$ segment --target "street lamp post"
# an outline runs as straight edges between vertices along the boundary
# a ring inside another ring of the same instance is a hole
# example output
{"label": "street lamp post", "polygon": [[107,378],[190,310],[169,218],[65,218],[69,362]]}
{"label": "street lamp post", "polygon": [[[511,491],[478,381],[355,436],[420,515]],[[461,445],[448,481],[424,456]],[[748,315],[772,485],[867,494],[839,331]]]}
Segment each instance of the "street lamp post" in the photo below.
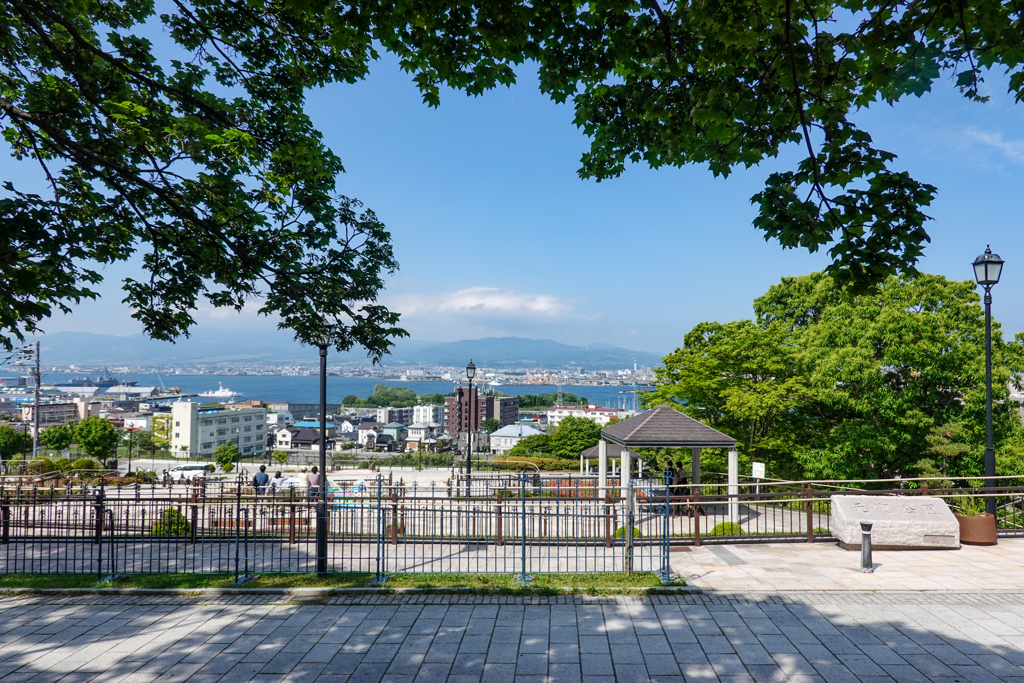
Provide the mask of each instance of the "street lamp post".
{"label": "street lamp post", "polygon": [[327,352],[334,326],[328,325],[328,338],[319,345],[320,373],[320,423],[318,484],[316,542],[317,549],[316,568],[317,574],[326,574],[328,570],[327,554],[328,538],[328,523],[326,486],[327,482],[326,473],[326,387],[327,365]]}
{"label": "street lamp post", "polygon": [[471,474],[473,448],[472,429],[473,416],[472,407],[472,398],[473,380],[476,371],[476,367],[471,360],[466,367],[466,373],[469,383],[467,397],[467,449],[468,453],[467,458],[467,498],[471,497],[471,487],[472,483]]}
{"label": "street lamp post", "polygon": [[[984,458],[985,487],[990,493],[996,484],[995,479],[996,475],[992,417],[992,371],[991,348],[991,289],[999,280],[1004,262],[997,254],[993,254],[988,244],[985,253],[977,257],[973,264],[977,283],[984,287],[985,325],[986,393],[986,448]],[[986,498],[986,513],[996,515],[996,498],[989,494]]]}

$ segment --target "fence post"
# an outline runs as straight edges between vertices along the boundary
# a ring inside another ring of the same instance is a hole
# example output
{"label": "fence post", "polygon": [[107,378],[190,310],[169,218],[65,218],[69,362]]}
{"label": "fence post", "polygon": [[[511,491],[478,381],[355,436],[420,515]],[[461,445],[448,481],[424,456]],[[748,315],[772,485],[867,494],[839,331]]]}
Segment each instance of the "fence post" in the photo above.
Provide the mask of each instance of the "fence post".
{"label": "fence post", "polygon": [[605,547],[608,548],[612,547],[611,517],[612,503],[612,499],[610,491],[606,487],[605,492]]}
{"label": "fence post", "polygon": [[381,558],[383,547],[382,535],[383,517],[382,498],[383,476],[378,473],[377,478],[378,489],[377,494],[376,518],[377,522],[376,529],[376,577],[375,582],[380,582],[382,578],[381,563]]}
{"label": "fence post", "polygon": [[526,500],[526,484],[527,476],[525,472],[520,473],[521,490],[522,512],[521,535],[521,551],[522,555],[521,560],[522,564],[521,569],[521,574],[518,581],[523,585],[529,585],[531,578],[527,571],[526,539],[527,529]]}
{"label": "fence post", "polygon": [[192,498],[191,513],[191,537],[190,541],[193,545],[196,541],[197,535],[198,507],[197,503],[198,501],[198,494],[194,491],[191,497]]}
{"label": "fence post", "polygon": [[96,517],[96,523],[94,540],[97,544],[101,543],[103,527],[103,518],[104,496],[102,488],[99,492],[97,492],[94,504]]}
{"label": "fence post", "polygon": [[625,489],[626,495],[625,557],[624,566],[626,573],[631,574],[633,570],[634,540],[634,509],[633,511],[634,497],[633,480],[629,473],[623,472],[620,476],[620,486],[621,484],[621,477],[625,476],[627,480]]}
{"label": "fence post", "polygon": [[10,500],[9,496],[5,494],[3,497],[2,506],[2,544],[9,544],[10,532]]}
{"label": "fence post", "polygon": [[806,504],[807,530],[807,543],[814,543],[813,522],[813,504],[812,500],[813,496],[813,492],[809,484],[806,488],[806,495],[807,499]]}
{"label": "fence post", "polygon": [[289,544],[296,544],[296,516],[295,493],[295,488],[289,488],[290,498],[290,507],[289,530]]}
{"label": "fence post", "polygon": [[663,543],[661,578],[662,582],[666,584],[670,582],[670,525],[671,493],[670,486],[672,479],[672,474],[670,470],[665,470],[664,475],[666,494],[664,516]]}
{"label": "fence post", "polygon": [[392,524],[391,535],[392,539],[391,541],[392,545],[397,545],[398,535],[398,495],[397,491],[393,489],[392,492]]}
{"label": "fence post", "polygon": [[497,507],[496,528],[496,545],[500,547],[503,546],[503,524],[502,501],[503,497],[501,489],[496,494]]}
{"label": "fence post", "polygon": [[698,485],[694,485],[693,506],[694,530],[694,542],[695,546],[701,546],[700,529],[700,494]]}

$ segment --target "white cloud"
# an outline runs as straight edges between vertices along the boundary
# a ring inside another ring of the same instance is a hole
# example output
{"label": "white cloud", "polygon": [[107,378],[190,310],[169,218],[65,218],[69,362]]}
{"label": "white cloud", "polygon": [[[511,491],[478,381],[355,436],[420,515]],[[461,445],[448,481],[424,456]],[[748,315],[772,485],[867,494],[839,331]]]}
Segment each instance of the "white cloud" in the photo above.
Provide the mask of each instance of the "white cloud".
{"label": "white cloud", "polygon": [[391,308],[409,317],[426,316],[477,315],[491,317],[549,319],[566,316],[577,306],[578,300],[564,299],[544,294],[532,294],[486,287],[474,287],[461,290],[430,295],[401,295],[394,297],[390,303]]}
{"label": "white cloud", "polygon": [[995,149],[999,151],[1010,160],[1016,163],[1024,163],[1024,140],[1004,140],[1002,134],[997,132],[991,132],[979,130],[973,127],[968,127],[967,134],[973,140]]}

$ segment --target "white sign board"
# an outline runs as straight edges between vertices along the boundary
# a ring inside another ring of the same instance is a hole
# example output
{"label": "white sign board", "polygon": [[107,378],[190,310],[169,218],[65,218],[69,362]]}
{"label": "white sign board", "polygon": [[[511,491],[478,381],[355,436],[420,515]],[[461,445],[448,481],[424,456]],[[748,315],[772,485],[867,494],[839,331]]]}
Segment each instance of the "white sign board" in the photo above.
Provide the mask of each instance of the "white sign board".
{"label": "white sign board", "polygon": [[752,477],[758,479],[765,479],[765,464],[762,462],[752,462]]}

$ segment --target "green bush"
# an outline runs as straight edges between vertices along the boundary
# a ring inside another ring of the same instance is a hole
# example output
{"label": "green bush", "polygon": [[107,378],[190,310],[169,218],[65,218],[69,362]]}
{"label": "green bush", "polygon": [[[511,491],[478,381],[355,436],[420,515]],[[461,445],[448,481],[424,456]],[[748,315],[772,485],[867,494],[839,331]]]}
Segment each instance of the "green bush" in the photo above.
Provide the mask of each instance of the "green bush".
{"label": "green bush", "polygon": [[72,469],[72,461],[67,458],[60,458],[54,463],[61,472],[67,472]]}
{"label": "green bush", "polygon": [[709,535],[714,536],[738,536],[745,535],[745,532],[740,525],[730,522],[724,522],[717,525],[710,531]]}
{"label": "green bush", "polygon": [[[620,527],[615,531],[614,536],[616,538],[626,538],[626,527]],[[634,526],[633,533],[633,538],[641,538],[643,537],[640,529]]]}
{"label": "green bush", "polygon": [[812,531],[813,534],[820,535],[831,535],[831,533],[828,529],[820,527],[815,527]]}
{"label": "green bush", "polygon": [[175,508],[167,508],[161,513],[160,520],[154,525],[151,533],[155,536],[187,536],[191,534],[191,526],[184,515]]}
{"label": "green bush", "polygon": [[571,459],[563,459],[527,456],[512,456],[508,458],[496,458],[493,462],[495,468],[508,469],[519,469],[523,467],[522,463],[526,462],[537,466],[540,470],[545,472],[566,471],[578,471],[579,467],[579,460]]}
{"label": "green bush", "polygon": [[99,464],[95,461],[89,458],[78,458],[71,465],[71,469],[76,470],[93,470],[100,469]]}
{"label": "green bush", "polygon": [[32,472],[43,475],[49,474],[58,471],[59,469],[57,465],[47,457],[39,457],[29,461],[29,467]]}

